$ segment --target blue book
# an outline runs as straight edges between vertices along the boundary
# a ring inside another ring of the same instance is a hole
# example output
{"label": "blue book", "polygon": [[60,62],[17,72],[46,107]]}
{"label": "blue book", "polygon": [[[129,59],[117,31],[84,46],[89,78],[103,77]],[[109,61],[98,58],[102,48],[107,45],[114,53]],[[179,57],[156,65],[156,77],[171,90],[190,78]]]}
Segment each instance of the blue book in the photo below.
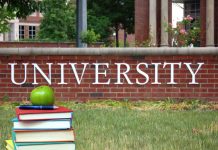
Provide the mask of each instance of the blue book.
{"label": "blue book", "polygon": [[68,129],[72,128],[72,119],[63,119],[47,120],[41,120],[25,121],[21,121],[17,119],[19,118],[14,118],[13,120],[12,118],[13,126],[13,130],[61,130]]}

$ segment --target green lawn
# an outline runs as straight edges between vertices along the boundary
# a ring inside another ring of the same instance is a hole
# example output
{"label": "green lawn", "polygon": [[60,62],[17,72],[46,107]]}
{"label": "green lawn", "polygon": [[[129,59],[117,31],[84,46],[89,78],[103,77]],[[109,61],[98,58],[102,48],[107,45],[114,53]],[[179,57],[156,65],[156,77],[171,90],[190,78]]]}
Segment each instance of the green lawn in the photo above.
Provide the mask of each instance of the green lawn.
{"label": "green lawn", "polygon": [[[81,104],[65,102],[67,103],[59,103],[59,105],[65,105],[75,110],[74,119],[74,126],[76,134],[76,144],[77,150],[181,150],[217,150],[218,146],[218,111],[214,109],[208,109],[207,105],[191,103],[189,110],[185,110],[183,108],[187,109],[187,107],[176,105],[177,110],[172,110],[170,105],[167,103],[158,103],[140,102],[134,103],[124,102],[122,103],[118,102],[110,101],[107,103],[93,103]],[[1,144],[0,149],[4,150],[4,140],[10,138],[12,124],[10,121],[15,115],[13,106],[9,104],[0,105],[0,137],[1,135],[0,144]],[[174,103],[172,108],[175,108]]]}

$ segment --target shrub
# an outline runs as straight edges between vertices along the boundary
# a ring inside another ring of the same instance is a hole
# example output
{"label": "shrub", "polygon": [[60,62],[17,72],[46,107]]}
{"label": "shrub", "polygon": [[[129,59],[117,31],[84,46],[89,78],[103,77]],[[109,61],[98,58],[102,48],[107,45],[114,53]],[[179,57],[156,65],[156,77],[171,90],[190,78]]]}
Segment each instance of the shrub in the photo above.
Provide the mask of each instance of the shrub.
{"label": "shrub", "polygon": [[81,37],[82,42],[87,44],[91,44],[96,42],[100,39],[100,35],[95,33],[94,30],[90,29],[92,30],[87,30],[86,32],[82,32]]}
{"label": "shrub", "polygon": [[170,34],[172,38],[172,46],[177,47],[182,47],[195,46],[199,46],[200,36],[200,24],[199,20],[197,20],[193,19],[189,14],[186,18],[185,16],[182,21],[178,23],[178,24],[176,28],[173,28],[171,23],[168,23],[166,26],[166,32],[170,33]]}

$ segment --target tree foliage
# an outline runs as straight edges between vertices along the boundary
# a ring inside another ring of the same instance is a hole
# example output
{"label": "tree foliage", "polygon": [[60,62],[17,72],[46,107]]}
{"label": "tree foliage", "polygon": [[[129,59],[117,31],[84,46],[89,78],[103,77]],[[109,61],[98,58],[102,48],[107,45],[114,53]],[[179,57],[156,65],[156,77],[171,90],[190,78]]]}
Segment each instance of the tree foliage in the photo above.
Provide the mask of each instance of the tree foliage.
{"label": "tree foliage", "polygon": [[112,31],[110,27],[111,25],[110,19],[108,17],[104,16],[96,16],[94,12],[95,11],[89,10],[88,13],[88,30],[93,30],[94,32],[99,34],[101,38],[100,39],[100,40],[105,42],[107,41],[109,36],[110,36]]}
{"label": "tree foliage", "polygon": [[60,0],[45,0],[42,2],[42,6],[43,18],[40,27],[39,35],[39,39],[45,40],[60,41],[68,41],[74,39],[75,39],[75,32],[76,34],[75,27],[76,22],[75,17],[75,5],[74,1]]}
{"label": "tree foliage", "polygon": [[4,8],[9,12],[14,12],[16,16],[16,17],[21,18],[23,18],[29,15],[37,9],[39,8],[39,3],[35,0],[1,0],[0,3],[0,8]]}
{"label": "tree foliage", "polygon": [[[108,36],[109,32],[110,34],[114,32],[118,35],[118,30],[123,29],[128,33],[134,33],[134,0],[88,0],[88,8],[89,12],[92,17],[91,19],[90,15],[88,19],[92,21],[88,22],[88,27],[90,27],[94,28],[95,32],[100,34],[103,38],[102,33]],[[103,33],[100,32],[104,30],[98,31],[102,28],[96,27],[96,26],[100,24],[95,25],[93,17],[94,18],[100,18],[98,19],[104,18],[104,20],[107,20],[107,26],[103,27],[101,23],[100,25],[103,29],[104,27],[105,32]],[[118,47],[119,45],[119,39],[116,35],[116,41]]]}
{"label": "tree foliage", "polygon": [[15,13],[9,11],[5,8],[0,8],[0,33],[3,33],[8,31],[9,30],[8,21],[9,20],[13,19],[15,17]]}
{"label": "tree foliage", "polygon": [[37,1],[33,0],[1,0],[0,3],[0,33],[7,32],[9,30],[8,25],[8,21],[15,18],[16,17],[20,18],[24,18],[29,15],[33,12],[39,8],[39,3]]}
{"label": "tree foliage", "polygon": [[94,30],[87,30],[87,31],[82,33],[81,35],[81,39],[83,43],[90,44],[97,42],[100,38],[100,35],[95,33]]}

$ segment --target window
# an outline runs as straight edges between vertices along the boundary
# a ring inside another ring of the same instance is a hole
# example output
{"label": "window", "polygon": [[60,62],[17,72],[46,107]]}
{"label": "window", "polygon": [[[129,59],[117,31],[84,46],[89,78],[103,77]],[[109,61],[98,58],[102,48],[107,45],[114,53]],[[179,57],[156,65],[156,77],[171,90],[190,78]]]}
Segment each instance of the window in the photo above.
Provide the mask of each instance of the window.
{"label": "window", "polygon": [[185,12],[185,16],[190,15],[196,19],[200,18],[200,0],[189,0],[191,1],[187,1],[183,4],[186,4],[184,6],[185,10],[184,14]]}
{"label": "window", "polygon": [[34,26],[29,26],[29,37],[30,39],[34,39],[36,34],[36,27]]}
{"label": "window", "polygon": [[195,20],[200,18],[200,0],[172,0],[172,17],[173,27],[176,27],[177,23],[181,21],[182,19],[188,15],[189,15],[195,19]]}
{"label": "window", "polygon": [[20,25],[19,28],[19,39],[24,39],[24,26]]}

